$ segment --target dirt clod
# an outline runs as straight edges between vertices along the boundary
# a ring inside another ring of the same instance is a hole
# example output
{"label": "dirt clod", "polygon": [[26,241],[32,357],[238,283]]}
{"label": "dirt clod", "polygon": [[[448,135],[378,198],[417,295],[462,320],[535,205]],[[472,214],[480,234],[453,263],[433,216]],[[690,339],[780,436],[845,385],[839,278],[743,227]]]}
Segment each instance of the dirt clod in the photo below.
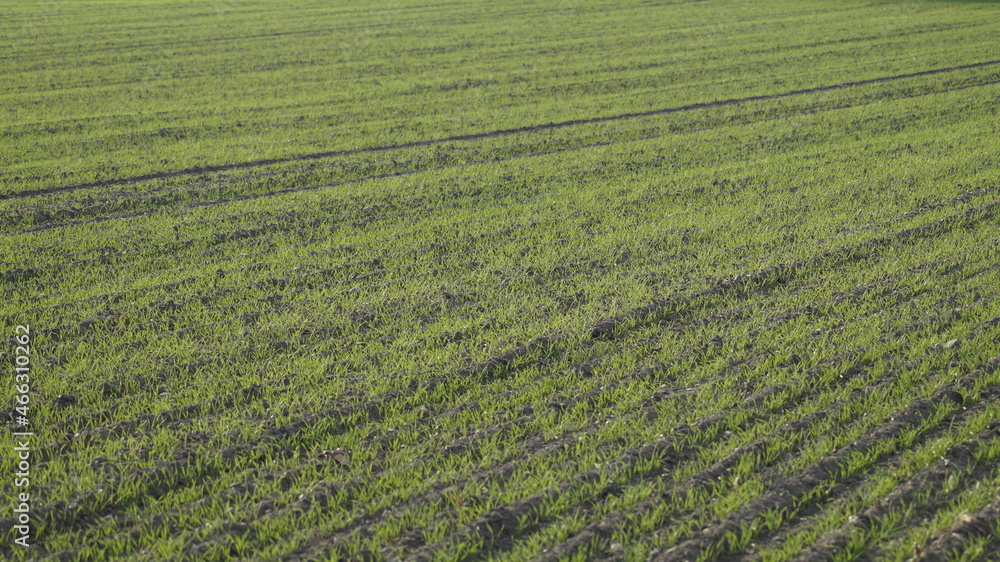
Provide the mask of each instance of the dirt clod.
{"label": "dirt clod", "polygon": [[964,396],[959,392],[952,390],[948,390],[943,393],[943,397],[953,402],[957,405],[962,405],[964,402]]}
{"label": "dirt clod", "polygon": [[348,466],[350,463],[350,456],[351,450],[339,447],[332,450],[324,450],[319,453],[318,458],[321,460],[332,460],[337,462],[342,465]]}

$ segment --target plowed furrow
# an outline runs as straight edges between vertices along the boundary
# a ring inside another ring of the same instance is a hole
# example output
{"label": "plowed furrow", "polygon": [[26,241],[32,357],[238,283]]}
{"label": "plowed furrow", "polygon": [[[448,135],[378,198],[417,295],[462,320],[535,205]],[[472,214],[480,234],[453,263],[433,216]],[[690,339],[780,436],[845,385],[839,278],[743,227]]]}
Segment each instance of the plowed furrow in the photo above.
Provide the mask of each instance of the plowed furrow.
{"label": "plowed furrow", "polygon": [[[973,438],[965,441],[949,450],[939,461],[923,470],[896,488],[877,503],[851,518],[837,530],[822,537],[813,545],[799,556],[797,560],[832,560],[835,553],[845,550],[852,535],[859,532],[863,532],[894,511],[901,509],[913,509],[920,506],[913,516],[926,517],[931,511],[928,505],[929,499],[925,497],[928,493],[936,496],[950,476],[972,483],[966,474],[975,468],[974,454],[980,449],[998,438],[996,429],[986,429]],[[945,502],[952,494],[943,494],[944,498],[935,498],[935,503]],[[983,397],[987,400],[992,400],[998,397],[994,395]]]}
{"label": "plowed furrow", "polygon": [[740,507],[723,520],[656,556],[656,560],[687,560],[708,554],[717,555],[725,552],[728,543],[727,534],[739,537],[744,528],[754,529],[755,523],[764,512],[785,509],[795,509],[813,499],[822,489],[845,479],[863,466],[850,467],[850,457],[861,454],[887,443],[893,443],[902,430],[918,425],[933,414],[939,404],[950,400],[949,394],[957,388],[967,390],[972,388],[985,369],[993,371],[1000,362],[1000,358],[991,364],[985,365],[975,372],[962,378],[956,385],[941,388],[931,397],[914,401],[910,406],[898,411],[868,434],[798,473],[775,482],[764,495]]}
{"label": "plowed furrow", "polygon": [[[515,470],[529,460],[536,460],[551,454],[562,452],[566,446],[576,442],[583,430],[566,433],[553,440],[538,440],[538,434],[527,441],[523,453],[499,465],[495,465],[452,484],[449,488],[460,488],[468,483],[483,484],[503,484],[512,476]],[[668,438],[645,445],[634,451],[625,451],[609,464],[620,466],[623,471],[628,466],[669,453],[685,454],[697,445],[709,445],[715,438],[711,436],[709,441],[687,440],[681,445]],[[707,431],[725,419],[726,413],[756,407],[781,390],[781,386],[758,392],[741,403],[709,416],[691,421],[690,425],[685,424],[685,432],[690,431],[705,435],[714,435],[723,433]],[[368,520],[361,529],[347,528],[311,544],[310,548],[300,554],[315,555],[318,546],[325,545],[323,556],[335,554],[345,540],[374,535],[375,526]],[[520,506],[505,506],[498,508],[501,512],[521,514],[551,495],[552,490],[523,499]],[[560,493],[565,493],[591,482],[597,473],[592,470],[575,475],[572,481],[560,485]],[[407,505],[416,505],[430,502],[442,496],[441,491],[437,490],[426,496],[412,499]],[[418,529],[403,539],[408,548],[418,546],[414,541],[421,542]],[[465,530],[452,538],[470,537],[479,532],[470,524]],[[615,449],[616,442],[603,442],[596,445],[598,451]],[[491,519],[491,515],[485,515],[485,519]]]}
{"label": "plowed furrow", "polygon": [[[473,367],[466,374],[471,374],[475,373],[481,376],[493,376],[499,368],[501,370],[512,360],[527,353],[527,349],[516,349],[501,355],[494,359]],[[290,430],[293,434],[295,431],[294,427],[290,428],[287,427],[279,430],[281,435],[288,435]],[[535,341],[536,346],[540,346],[547,342],[544,340]],[[305,423],[296,426],[301,428]]]}
{"label": "plowed furrow", "polygon": [[[496,373],[500,372],[513,360],[527,354],[528,348],[518,348],[496,357],[481,364],[471,367],[468,371],[463,371],[467,375],[475,375],[481,377],[493,377]],[[548,342],[544,339],[540,339],[530,348],[535,349],[541,347]],[[275,430],[287,435],[289,430],[294,433],[294,428],[283,428],[285,429]],[[328,410],[327,414],[340,410],[340,407]],[[938,316],[932,316],[927,320],[939,320]],[[437,381],[431,380],[426,383],[431,385],[436,384]],[[183,418],[186,415],[182,412],[175,417]],[[919,326],[918,322],[909,328],[915,328]],[[303,427],[306,422],[296,427]],[[369,412],[372,406],[369,402]],[[320,418],[324,415],[320,413]],[[895,334],[898,336],[902,334]]]}
{"label": "plowed furrow", "polygon": [[[542,338],[522,348],[516,348],[489,361],[473,366],[465,374],[480,378],[492,379],[498,376],[506,376],[516,362],[537,352],[541,352],[544,357],[544,348],[551,343],[548,339]],[[175,476],[151,474],[151,480],[166,485],[175,485],[193,481],[194,477],[189,478],[185,475],[175,475]],[[744,296],[752,293],[752,289],[746,290],[728,283],[721,286],[723,290],[741,291]],[[645,322],[654,314],[651,310],[639,309],[638,316]],[[950,224],[945,222],[947,218],[931,225]],[[968,216],[967,212],[952,217],[959,217]],[[708,291],[703,294],[717,294],[714,292]],[[295,433],[296,429],[292,427],[290,432]],[[616,330],[616,335],[621,333],[621,330]],[[911,231],[903,231],[904,234]],[[635,330],[633,326],[630,330]]]}
{"label": "plowed furrow", "polygon": [[[623,467],[622,470],[628,470],[628,467],[644,462],[657,455],[665,454],[662,443],[641,448],[638,452],[625,453],[622,462],[616,461],[611,464],[618,464]],[[684,432],[694,431],[699,434],[708,430],[710,424],[722,423],[732,410],[727,409],[696,422],[691,426],[685,426]],[[783,409],[799,403],[803,400],[801,396],[792,395],[781,406],[775,405],[775,415]],[[735,420],[727,420],[714,432],[717,434],[727,429],[736,429],[743,423]],[[772,396],[779,391],[788,389],[781,387],[771,387],[754,396],[758,399]],[[728,458],[728,462],[723,462],[714,468],[723,469],[738,461],[739,456]],[[752,404],[744,403],[737,411],[745,411],[752,408]],[[598,450],[610,444],[614,448],[614,443],[598,444]],[[796,427],[796,423],[792,422],[788,428],[789,432]],[[343,540],[339,538],[334,540],[334,544],[341,544]],[[530,458],[538,458],[537,453],[533,453]],[[955,311],[956,318],[960,311]],[[565,436],[572,437],[572,433]],[[804,377],[809,377],[808,372]],[[407,505],[413,505],[412,501]],[[371,532],[365,534],[371,536]],[[640,414],[639,419],[643,419]],[[706,482],[710,479],[706,478]]]}
{"label": "plowed furrow", "polygon": [[[731,454],[683,482],[669,486],[661,493],[661,498],[671,498],[667,503],[681,504],[687,494],[700,488],[710,489],[712,484],[734,467],[747,455],[758,454],[766,448],[774,448],[771,443],[780,443],[780,448],[789,449],[782,456],[769,462],[755,461],[756,471],[760,472],[784,461],[798,449],[797,443],[808,431],[810,426],[836,414],[838,409],[850,405],[842,400],[838,400],[800,418],[795,418],[793,413],[801,410],[810,411],[812,402],[822,395],[822,388],[813,388],[811,393],[793,396],[782,406],[770,413],[772,418],[779,418],[785,410],[789,410],[792,419],[779,428],[759,438],[751,444],[740,446]],[[622,537],[631,535],[631,521],[639,519],[664,505],[663,499],[651,499],[640,502],[626,511],[612,511],[600,520],[589,523],[564,543],[553,547],[542,558],[546,560],[556,560],[576,554],[579,549],[590,546],[596,541],[608,544],[612,536]],[[673,520],[683,520],[686,514],[682,512],[672,512],[669,517]],[[892,369],[897,374],[915,365],[909,364]],[[803,378],[811,378],[810,373],[805,373]],[[885,382],[887,375],[883,374],[880,378]],[[852,401],[859,397],[852,395]],[[860,421],[853,420],[852,425]]]}
{"label": "plowed furrow", "polygon": [[997,526],[1000,519],[1000,498],[994,500],[976,512],[963,518],[946,531],[929,542],[918,557],[919,560],[945,560],[964,552],[966,543],[975,538],[988,538],[995,545],[1000,543],[1000,538],[997,534]]}

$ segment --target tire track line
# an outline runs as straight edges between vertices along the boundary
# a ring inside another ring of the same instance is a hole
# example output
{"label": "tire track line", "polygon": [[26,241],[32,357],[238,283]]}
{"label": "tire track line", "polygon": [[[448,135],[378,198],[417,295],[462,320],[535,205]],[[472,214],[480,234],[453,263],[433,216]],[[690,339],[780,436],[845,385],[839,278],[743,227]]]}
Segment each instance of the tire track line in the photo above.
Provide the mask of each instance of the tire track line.
{"label": "tire track line", "polygon": [[[521,158],[528,158],[613,145],[623,142],[636,142],[664,138],[668,136],[705,132],[735,126],[742,126],[785,119],[793,116],[812,115],[827,111],[833,111],[861,107],[876,103],[881,100],[870,100],[859,103],[852,103],[817,109],[807,108],[785,114],[733,123],[725,123],[660,134],[653,134],[608,141],[597,141],[551,149],[523,152],[515,152],[502,158],[472,160],[420,168],[403,169],[388,173],[407,175],[424,171],[437,171],[499,161],[509,161]],[[269,191],[230,198],[225,198],[161,205],[137,211],[124,211],[110,216],[98,215],[86,220],[50,222],[28,228],[24,232],[33,232],[45,229],[149,215],[159,211],[166,212],[178,209],[202,207],[282,194],[335,186],[356,181],[375,178],[377,174],[373,175],[343,178],[330,182]],[[234,177],[225,177],[171,186],[164,186],[141,192],[143,196],[158,193],[172,193],[217,184],[223,186],[231,182],[296,173],[303,173],[316,169],[333,167],[338,164],[334,163],[264,172],[260,172]],[[978,87],[1000,84],[1000,81],[988,81],[919,93],[899,96],[893,100],[913,99],[929,95],[948,93]],[[51,205],[57,207],[80,201],[82,199],[69,199]],[[107,202],[115,198],[108,196],[92,199],[101,202]],[[41,208],[42,205],[28,208]],[[16,223],[8,221],[5,225]]]}
{"label": "tire track line", "polygon": [[429,146],[451,142],[461,142],[584,125],[625,120],[761,101],[765,101],[881,83],[999,65],[1000,59],[909,73],[788,91],[774,94],[766,94],[706,102],[702,102],[641,112],[625,113],[607,116],[545,123],[505,129],[385,145],[328,151],[285,157],[189,168],[168,172],[155,172],[117,179],[97,181],[65,186],[0,194],[0,200],[16,199],[90,188],[127,184],[143,181],[203,173],[209,173],[262,166],[372,152],[381,152],[421,146]]}

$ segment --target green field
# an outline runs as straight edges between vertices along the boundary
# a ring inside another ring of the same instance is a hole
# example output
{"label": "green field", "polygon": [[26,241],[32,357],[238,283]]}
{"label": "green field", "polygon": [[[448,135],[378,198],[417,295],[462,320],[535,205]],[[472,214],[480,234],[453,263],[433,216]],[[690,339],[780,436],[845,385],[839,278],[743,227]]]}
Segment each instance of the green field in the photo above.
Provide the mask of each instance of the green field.
{"label": "green field", "polygon": [[310,0],[0,0],[0,328],[3,332],[0,420],[9,434],[0,453],[0,560],[585,560],[1000,560],[1000,2],[829,0],[472,0],[459,2]]}

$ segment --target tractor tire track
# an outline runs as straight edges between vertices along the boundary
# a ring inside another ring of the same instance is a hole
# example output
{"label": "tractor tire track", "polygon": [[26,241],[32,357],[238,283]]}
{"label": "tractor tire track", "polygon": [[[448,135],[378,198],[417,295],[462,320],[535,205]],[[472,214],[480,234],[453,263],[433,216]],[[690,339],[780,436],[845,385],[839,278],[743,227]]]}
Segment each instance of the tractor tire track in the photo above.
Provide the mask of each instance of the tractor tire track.
{"label": "tractor tire track", "polygon": [[765,101],[881,83],[998,65],[1000,60],[986,61],[909,73],[795,90],[772,94],[767,94],[692,104],[654,110],[540,124],[402,143],[361,148],[336,150],[278,158],[262,159],[236,163],[195,167],[168,172],[157,172],[116,179],[89,182],[80,184],[0,194],[0,200],[17,199],[76,190],[127,184],[150,180],[204,173],[209,173],[302,161],[314,160],[354,154],[389,151],[422,146],[430,146],[451,142],[461,142],[597,123],[624,120],[761,101]]}

